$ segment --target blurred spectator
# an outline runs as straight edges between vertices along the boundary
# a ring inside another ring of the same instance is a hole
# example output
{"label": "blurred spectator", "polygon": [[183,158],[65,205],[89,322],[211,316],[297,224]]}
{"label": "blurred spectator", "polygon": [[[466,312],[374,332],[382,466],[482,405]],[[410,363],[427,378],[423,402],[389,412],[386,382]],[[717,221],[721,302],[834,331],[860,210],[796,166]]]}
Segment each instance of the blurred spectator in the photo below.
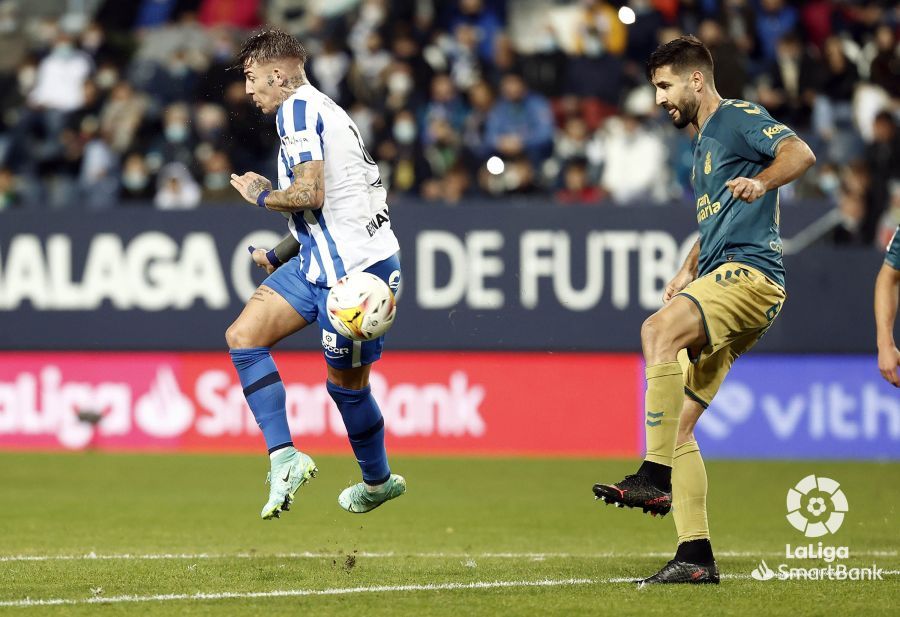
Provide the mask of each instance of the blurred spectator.
{"label": "blurred spectator", "polygon": [[886,24],[881,24],[876,31],[874,39],[876,54],[872,61],[869,69],[871,82],[876,85],[882,87],[892,98],[900,98],[900,51],[897,46],[896,37],[892,28]]}
{"label": "blurred spectator", "polygon": [[85,207],[93,209],[111,208],[115,206],[119,186],[118,175],[118,160],[116,154],[110,146],[105,137],[99,130],[99,125],[95,117],[89,117],[82,121],[82,135],[85,142],[79,177],[79,185],[81,202]]}
{"label": "blurred spectator", "polygon": [[830,234],[830,240],[833,244],[841,246],[862,246],[868,244],[862,231],[862,226],[866,208],[864,197],[854,191],[842,190],[839,194],[838,209],[840,216],[840,220]]}
{"label": "blurred spectator", "polygon": [[261,0],[201,0],[198,15],[200,23],[207,26],[225,25],[241,29],[253,29],[259,25],[259,16],[261,9]]}
{"label": "blurred spectator", "polygon": [[127,156],[122,167],[121,182],[122,189],[120,195],[121,200],[127,202],[147,202],[153,199],[154,193],[151,174],[150,170],[143,155],[135,152]]}
{"label": "blurred spectator", "polygon": [[349,101],[349,92],[346,79],[351,66],[351,60],[348,54],[342,50],[335,39],[329,37],[324,43],[322,51],[309,60],[309,74],[318,84],[319,89],[331,98],[339,105],[346,105]]}
{"label": "blurred spectator", "polygon": [[112,87],[107,101],[100,114],[101,131],[105,134],[109,135],[112,148],[121,154],[131,148],[139,128],[149,107],[149,98],[136,92],[128,82],[121,82]]}
{"label": "blurred spectator", "polygon": [[747,71],[743,58],[734,42],[726,36],[720,24],[708,18],[700,24],[699,37],[710,50],[714,63],[714,79],[717,91],[723,98],[743,98],[743,89],[747,82]]}
{"label": "blurred spectator", "polygon": [[557,203],[568,205],[576,205],[593,204],[599,202],[604,194],[598,187],[590,184],[588,174],[587,163],[586,159],[575,159],[568,163],[563,172],[563,187],[554,195]]}
{"label": "blurred spectator", "polygon": [[421,197],[430,202],[440,202],[449,205],[457,205],[461,203],[470,186],[469,173],[464,167],[458,166],[449,170],[443,178],[433,178],[423,182]]}
{"label": "blurred spectator", "polygon": [[435,120],[442,120],[446,122],[451,130],[458,133],[462,130],[467,112],[466,108],[458,94],[452,81],[447,74],[438,74],[432,79],[430,101],[425,108],[422,124],[424,128],[423,142],[430,145],[435,139],[435,135],[431,132],[430,127]]}
{"label": "blurred spectator", "polygon": [[789,33],[778,42],[776,57],[766,72],[760,77],[758,100],[776,118],[796,128],[807,126],[815,99],[817,84],[822,78],[818,60],[805,50],[799,37]]}
{"label": "blurred spectator", "polygon": [[552,148],[553,128],[552,115],[548,101],[539,95],[530,93],[521,75],[512,73],[503,77],[501,84],[501,100],[497,102],[487,118],[487,142],[492,149],[504,157],[511,158],[524,153],[534,165],[540,165],[543,158],[549,154]]}
{"label": "blurred spectator", "polygon": [[20,205],[20,200],[18,192],[18,180],[9,168],[0,168],[0,212],[14,208]]}
{"label": "blurred spectator", "polygon": [[847,246],[861,246],[870,244],[872,238],[866,238],[864,227],[867,211],[869,207],[868,201],[871,187],[871,176],[862,161],[855,161],[842,168],[840,176],[840,186],[837,192],[837,224],[827,238],[832,244]]}
{"label": "blurred spectator", "polygon": [[453,39],[444,43],[450,63],[450,74],[457,87],[463,90],[467,89],[482,77],[483,71],[477,50],[478,44],[478,33],[474,26],[463,23],[456,26]]}
{"label": "blurred spectator", "polygon": [[576,53],[591,56],[604,54],[623,55],[627,42],[627,30],[624,24],[618,19],[617,10],[609,3],[603,0],[583,0],[583,13],[575,35],[575,47]]}
{"label": "blurred spectator", "polygon": [[852,101],[858,77],[855,67],[848,61],[839,38],[831,37],[825,42],[822,78],[818,88],[820,93],[815,97],[813,120],[816,133],[828,143],[827,149],[828,157],[843,164],[860,155],[860,141],[853,125],[853,114]]}
{"label": "blurred spectator", "polygon": [[242,173],[248,170],[274,169],[273,150],[278,148],[278,139],[272,128],[272,122],[260,114],[245,93],[243,81],[235,81],[226,86],[224,105],[228,120],[228,131],[227,152],[236,170]]}
{"label": "blurred spectator", "polygon": [[58,132],[65,119],[65,114],[81,108],[84,103],[84,85],[91,73],[93,66],[89,56],[76,48],[71,34],[61,31],[58,35],[52,50],[38,65],[35,85],[28,98],[29,105],[33,108],[45,111],[45,116],[53,115],[54,120],[46,120],[53,123],[53,132]]}
{"label": "blurred spectator", "polygon": [[423,154],[428,166],[429,175],[440,177],[444,176],[461,161],[462,150],[459,135],[445,119],[439,117],[432,120],[427,130],[431,137],[431,142],[424,147]]}
{"label": "blurred spectator", "polygon": [[783,37],[794,30],[798,21],[797,9],[789,5],[783,0],[761,0],[761,11],[757,14],[756,25],[759,44],[759,52],[763,62],[768,63],[774,60],[777,52],[777,44]]}
{"label": "blurred spectator", "polygon": [[203,175],[202,198],[204,203],[234,202],[234,190],[230,184],[230,177],[233,172],[230,161],[225,153],[217,150],[208,155],[203,163]]}
{"label": "blurred spectator", "polygon": [[874,140],[865,149],[865,162],[872,179],[870,189],[871,197],[863,226],[863,233],[869,242],[874,238],[876,228],[888,206],[891,185],[900,180],[900,136],[894,116],[885,109],[876,116],[873,129]]}
{"label": "blurred spectator", "polygon": [[149,145],[147,155],[156,159],[161,163],[178,162],[187,167],[192,166],[194,159],[193,149],[196,141],[191,129],[190,115],[187,105],[183,103],[174,103],[165,108],[163,116],[162,135],[157,136],[155,140]]}
{"label": "blurred spectator", "polygon": [[494,103],[494,96],[490,86],[484,81],[480,81],[472,86],[468,93],[469,112],[464,121],[463,134],[463,144],[476,166],[488,158],[490,147],[487,143],[486,131],[488,118]]}
{"label": "blurred spectator", "polygon": [[500,16],[492,7],[486,7],[483,0],[458,0],[458,11],[451,24],[451,30],[455,30],[459,25],[464,24],[470,27],[477,44],[477,52],[482,61],[490,63],[494,50],[495,38],[502,32],[503,26]]}
{"label": "blurred spectator", "polygon": [[750,0],[724,0],[721,4],[719,18],[723,28],[725,38],[733,43],[745,60],[754,56],[756,47],[756,11]]}
{"label": "blurred spectator", "polygon": [[810,43],[820,50],[824,45],[825,40],[831,36],[833,32],[832,25],[836,3],[831,0],[809,0],[801,4],[801,20]]}
{"label": "blurred spectator", "polygon": [[198,140],[204,143],[218,147],[222,146],[226,140],[228,126],[226,113],[223,107],[217,104],[211,103],[201,103],[195,109],[193,127]]}
{"label": "blurred spectator", "polygon": [[169,163],[161,168],[157,180],[157,190],[154,200],[156,207],[162,210],[191,209],[199,205],[201,198],[201,189],[191,175],[187,167],[179,163]]}
{"label": "blurred spectator", "polygon": [[17,83],[17,74],[26,57],[27,47],[27,40],[21,26],[19,15],[19,5],[13,0],[3,0],[0,4],[0,109],[7,110],[21,104],[21,97]]}
{"label": "blurred spectator", "polygon": [[638,117],[626,114],[621,117],[608,120],[599,139],[603,169],[601,177],[601,186],[612,198],[617,205],[628,205],[640,203],[662,204],[668,195],[668,180],[665,175],[667,152],[665,145],[658,133],[652,132],[642,125]]}

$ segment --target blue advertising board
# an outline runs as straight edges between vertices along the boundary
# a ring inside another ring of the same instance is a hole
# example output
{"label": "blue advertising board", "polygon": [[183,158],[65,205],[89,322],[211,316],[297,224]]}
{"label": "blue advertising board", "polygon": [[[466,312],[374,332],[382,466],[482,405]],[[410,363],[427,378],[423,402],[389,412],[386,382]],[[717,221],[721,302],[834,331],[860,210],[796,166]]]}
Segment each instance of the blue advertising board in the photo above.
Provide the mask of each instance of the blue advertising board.
{"label": "blue advertising board", "polygon": [[699,421],[695,433],[704,455],[719,458],[877,459],[894,460],[900,458],[900,392],[883,379],[877,369],[875,355],[859,356],[802,356],[756,355],[751,353],[737,361],[715,399]]}
{"label": "blue advertising board", "polygon": [[[397,322],[389,335],[389,349],[600,351],[638,351],[641,322],[661,306],[662,291],[695,241],[696,225],[691,207],[565,208],[554,206],[511,206],[497,203],[455,207],[407,204],[390,208],[391,222],[400,241],[403,276]],[[98,212],[11,212],[0,215],[0,350],[223,350],[224,333],[264,276],[250,261],[246,246],[271,247],[287,230],[281,215],[235,204],[183,212],[160,212],[150,209],[120,209]],[[882,258],[874,248],[839,250],[820,246],[786,258],[788,302],[758,349],[773,352],[869,352],[875,347],[871,302],[873,281]],[[792,207],[783,213],[787,238],[823,212],[820,207]],[[300,333],[278,345],[285,349],[315,349],[321,343],[316,335]]]}

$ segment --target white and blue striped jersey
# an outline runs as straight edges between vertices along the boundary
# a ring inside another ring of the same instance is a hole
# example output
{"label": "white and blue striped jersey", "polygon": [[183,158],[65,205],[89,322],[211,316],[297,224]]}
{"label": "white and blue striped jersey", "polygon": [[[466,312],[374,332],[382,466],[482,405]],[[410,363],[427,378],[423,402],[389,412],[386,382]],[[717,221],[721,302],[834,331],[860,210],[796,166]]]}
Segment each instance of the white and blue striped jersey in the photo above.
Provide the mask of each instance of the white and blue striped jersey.
{"label": "white and blue striped jersey", "polygon": [[324,160],[325,202],[320,209],[295,212],[289,220],[289,228],[301,244],[300,254],[301,270],[310,282],[326,287],[332,287],[338,279],[351,272],[362,270],[397,253],[399,246],[391,228],[386,196],[376,164],[364,147],[356,125],[345,111],[313,86],[307,84],[302,86],[279,107],[276,118],[277,129],[280,139],[278,188],[284,190],[293,182],[292,168],[302,162]]}

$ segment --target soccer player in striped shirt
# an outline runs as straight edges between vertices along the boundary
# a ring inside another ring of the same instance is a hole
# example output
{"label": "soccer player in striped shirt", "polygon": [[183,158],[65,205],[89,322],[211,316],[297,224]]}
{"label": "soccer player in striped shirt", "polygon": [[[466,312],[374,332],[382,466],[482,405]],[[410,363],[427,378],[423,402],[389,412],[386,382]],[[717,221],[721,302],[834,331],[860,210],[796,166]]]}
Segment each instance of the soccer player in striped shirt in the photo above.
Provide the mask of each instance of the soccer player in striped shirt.
{"label": "soccer player in striped shirt", "polygon": [[245,76],[246,92],[264,114],[275,114],[279,141],[277,189],[268,179],[252,171],[231,177],[231,183],[252,206],[285,214],[294,242],[281,243],[276,251],[254,250],[253,261],[267,263],[271,272],[225,334],[248,403],[264,435],[271,461],[269,498],[260,515],[269,520],[289,508],[298,489],[317,473],[313,459],[294,448],[286,417],[284,387],[269,350],[282,339],[316,322],[319,326],[327,370],[326,387],[341,414],[364,480],[339,494],[338,504],[349,512],[364,513],[406,492],[405,478],[390,472],[384,444],[384,420],[369,387],[370,366],[381,357],[384,337],[368,342],[351,341],[334,331],[324,310],[328,291],[343,275],[360,270],[378,275],[396,292],[400,283],[399,246],[391,228],[389,210],[377,166],[364,147],[358,129],[346,112],[308,82],[304,69],[307,54],[302,44],[289,34],[274,28],[254,34],[244,42],[238,58]]}

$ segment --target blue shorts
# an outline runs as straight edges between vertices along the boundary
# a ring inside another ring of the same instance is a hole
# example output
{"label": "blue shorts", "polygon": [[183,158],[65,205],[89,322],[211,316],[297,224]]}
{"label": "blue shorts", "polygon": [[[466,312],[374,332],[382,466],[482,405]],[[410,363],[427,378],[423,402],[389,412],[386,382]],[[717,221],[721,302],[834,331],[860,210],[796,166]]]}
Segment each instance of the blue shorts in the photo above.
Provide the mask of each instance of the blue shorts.
{"label": "blue shorts", "polygon": [[[329,288],[310,283],[300,269],[299,255],[281,266],[261,283],[272,289],[282,297],[309,323],[318,323],[321,333],[321,342],[326,362],[331,366],[338,369],[348,369],[370,364],[380,359],[384,343],[384,336],[366,342],[354,341],[337,333],[328,319],[326,305]],[[387,259],[376,263],[364,270],[374,274],[386,282],[396,295],[400,284],[401,272],[400,262],[397,253]]]}

